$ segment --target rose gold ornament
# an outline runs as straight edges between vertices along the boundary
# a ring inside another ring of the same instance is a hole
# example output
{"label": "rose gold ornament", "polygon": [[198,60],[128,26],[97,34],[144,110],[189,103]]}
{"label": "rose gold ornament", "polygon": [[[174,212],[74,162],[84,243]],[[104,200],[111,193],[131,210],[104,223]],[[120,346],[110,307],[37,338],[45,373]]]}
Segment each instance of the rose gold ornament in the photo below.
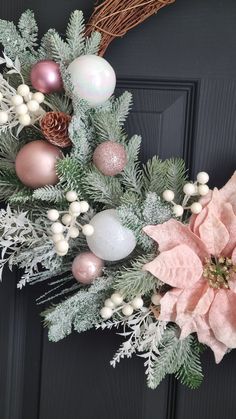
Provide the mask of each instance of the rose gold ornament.
{"label": "rose gold ornament", "polygon": [[55,165],[57,159],[64,157],[60,149],[44,141],[40,140],[36,140],[29,143],[23,146],[19,152],[16,157],[15,166],[16,173],[19,178],[23,184],[33,189],[35,189],[47,185],[54,185],[58,182],[58,178],[56,174]]}
{"label": "rose gold ornament", "polygon": [[79,282],[85,284],[90,284],[91,282],[102,274],[102,270],[104,266],[104,261],[96,256],[91,252],[83,252],[78,255],[74,260],[72,264],[72,273],[75,279]]}
{"label": "rose gold ornament", "polygon": [[113,141],[106,141],[97,146],[94,152],[93,157],[93,162],[97,169],[102,173],[107,176],[113,176],[119,174],[124,168],[127,162],[127,156],[125,148],[123,145]]}
{"label": "rose gold ornament", "polygon": [[33,65],[31,70],[30,77],[32,86],[38,91],[44,93],[48,94],[49,93],[61,91],[63,88],[63,84],[61,76],[59,64],[51,60],[42,60]]}

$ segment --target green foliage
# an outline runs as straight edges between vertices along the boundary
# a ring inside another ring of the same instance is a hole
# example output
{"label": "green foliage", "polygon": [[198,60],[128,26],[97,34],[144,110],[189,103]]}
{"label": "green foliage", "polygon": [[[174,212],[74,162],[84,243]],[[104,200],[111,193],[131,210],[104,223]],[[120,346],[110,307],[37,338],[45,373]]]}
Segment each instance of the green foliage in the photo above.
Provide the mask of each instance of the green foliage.
{"label": "green foliage", "polygon": [[57,94],[53,93],[49,95],[46,95],[46,101],[52,106],[55,111],[58,111],[63,112],[67,114],[71,114],[72,112],[72,104],[70,99],[66,95],[62,94]]}
{"label": "green foliage", "polygon": [[112,108],[112,111],[116,119],[120,125],[123,125],[125,122],[129,113],[130,109],[132,105],[132,95],[130,92],[126,91],[123,94],[114,100]]}
{"label": "green foliage", "polygon": [[37,46],[38,36],[38,27],[35,19],[34,14],[31,10],[26,10],[21,16],[18,25],[19,30],[21,34],[22,38],[27,46],[34,55],[35,52],[34,48]]}
{"label": "green foliage", "polygon": [[120,124],[113,113],[108,110],[100,110],[102,111],[98,111],[94,114],[93,121],[96,133],[96,137],[97,143],[101,143],[101,142],[110,140],[114,141],[118,141],[122,140],[123,136],[123,132]]}
{"label": "green foliage", "polygon": [[57,185],[55,186],[50,185],[46,185],[46,186],[36,189],[33,192],[33,199],[43,201],[56,203],[60,203],[64,201],[65,199],[65,193],[61,187]]}
{"label": "green foliage", "polygon": [[99,172],[95,167],[91,167],[82,179],[84,193],[86,194],[88,198],[94,202],[96,202],[104,204],[108,207],[115,207],[120,204],[120,200],[123,192],[119,179],[115,177],[106,176]]}
{"label": "green foliage", "polygon": [[59,61],[66,62],[70,62],[71,52],[69,45],[61,38],[59,34],[55,31],[51,36],[51,44],[52,58],[57,62],[61,62]]}
{"label": "green foliage", "polygon": [[142,182],[141,184],[142,178],[142,173],[140,169],[139,164],[138,158],[141,144],[141,137],[135,134],[129,141],[126,147],[127,156],[128,160],[126,166],[121,174],[122,178],[122,183],[128,190],[140,195],[141,194]]}
{"label": "green foliage", "polygon": [[13,169],[14,167],[15,158],[20,148],[19,140],[18,142],[14,135],[13,137],[9,131],[5,131],[7,132],[1,133],[0,144],[0,169],[4,170],[5,169]]}
{"label": "green foliage", "polygon": [[192,389],[196,389],[201,385],[203,378],[202,370],[201,367],[200,356],[202,349],[196,338],[191,335],[190,350],[184,352],[182,359],[182,363],[179,369],[175,374],[176,378],[180,380],[182,384]]}
{"label": "green foliage", "polygon": [[81,195],[81,181],[82,173],[81,168],[76,159],[72,157],[67,156],[63,159],[61,159],[57,161],[56,167],[57,173],[60,180],[60,185],[65,192],[71,190],[76,191],[78,195]]}
{"label": "green foliage", "polygon": [[86,38],[83,52],[84,55],[95,54],[95,55],[98,54],[99,50],[99,46],[101,41],[101,34],[97,31],[93,31],[95,32],[92,32],[91,36]]}
{"label": "green foliage", "polygon": [[114,289],[120,292],[129,300],[130,300],[138,295],[143,295],[147,294],[155,288],[153,287],[157,287],[159,282],[156,278],[147,271],[142,270],[144,264],[150,262],[155,256],[154,252],[153,253],[144,255],[146,256],[141,256],[131,262],[130,266],[122,268],[115,276],[113,284]]}
{"label": "green foliage", "polygon": [[89,126],[88,121],[84,122],[81,117],[77,116],[78,117],[74,116],[70,124],[69,129],[69,135],[71,140],[73,144],[72,154],[77,160],[79,164],[83,165],[87,164],[91,161],[92,155],[92,148],[93,130],[91,126]]}
{"label": "green foliage", "polygon": [[33,192],[29,189],[28,188],[24,188],[18,192],[16,192],[11,196],[8,198],[8,202],[12,205],[23,205],[27,203],[32,200],[32,196]]}
{"label": "green foliage", "polygon": [[71,15],[69,23],[67,29],[67,42],[70,48],[70,59],[72,60],[80,56],[82,53],[84,45],[84,32],[85,28],[83,15],[82,11],[75,10]]}
{"label": "green foliage", "polygon": [[23,188],[23,190],[27,189],[20,181],[17,177],[15,172],[13,169],[5,168],[4,170],[0,170],[0,200],[5,201],[6,201],[12,197],[12,195],[22,190]]}

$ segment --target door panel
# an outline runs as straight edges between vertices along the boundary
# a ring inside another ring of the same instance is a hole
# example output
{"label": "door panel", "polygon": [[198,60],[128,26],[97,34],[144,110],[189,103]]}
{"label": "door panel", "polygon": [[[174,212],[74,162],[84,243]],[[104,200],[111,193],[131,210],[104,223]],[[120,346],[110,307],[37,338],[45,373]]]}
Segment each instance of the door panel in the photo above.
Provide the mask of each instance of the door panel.
{"label": "door panel", "polygon": [[[236,8],[235,0],[200,0],[196,1],[176,0],[175,4],[165,8],[142,25],[129,32],[125,38],[115,40],[108,49],[106,57],[115,68],[118,78],[117,94],[128,88],[133,94],[134,105],[127,124],[129,134],[139,133],[143,138],[141,158],[144,162],[154,154],[159,154],[163,158],[174,156],[184,157],[192,175],[201,169],[210,172],[212,185],[221,186],[235,169],[236,157],[236,55],[236,41],[235,30]],[[154,392],[146,388],[142,359],[137,358],[122,362],[115,370],[109,366],[109,361],[122,339],[113,332],[91,331],[81,335],[75,333],[56,345],[47,341],[47,332],[42,327],[39,314],[42,307],[36,306],[34,300],[41,291],[36,285],[20,292],[15,289],[16,274],[6,273],[0,292],[0,419],[99,419],[111,417],[115,419],[222,419],[234,419],[236,406],[234,394],[236,386],[236,376],[234,372],[236,363],[235,351],[226,356],[222,364],[216,367],[212,353],[208,350],[203,356],[205,380],[199,391],[189,391],[172,378],[166,379]],[[90,16],[93,6],[93,0],[52,0],[46,4],[40,0],[9,0],[0,4],[0,18],[16,20],[26,8],[34,9],[40,24],[41,34],[54,25],[62,34],[70,12],[77,8],[84,10],[86,16]]]}

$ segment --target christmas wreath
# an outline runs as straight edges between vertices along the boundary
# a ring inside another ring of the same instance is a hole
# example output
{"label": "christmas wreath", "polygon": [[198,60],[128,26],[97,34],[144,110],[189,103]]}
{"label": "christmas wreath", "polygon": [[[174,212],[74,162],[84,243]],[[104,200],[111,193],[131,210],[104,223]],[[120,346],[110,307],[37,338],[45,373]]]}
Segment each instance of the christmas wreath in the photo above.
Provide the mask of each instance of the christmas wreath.
{"label": "christmas wreath", "polygon": [[75,331],[82,332],[94,327],[104,329],[116,328],[125,340],[110,363],[113,367],[123,358],[137,354],[144,358],[148,387],[155,388],[167,374],[173,374],[190,388],[197,388],[203,379],[200,356],[206,345],[212,348],[217,364],[229,350],[236,347],[236,229],[236,173],[222,189],[209,190],[207,172],[199,172],[194,182],[188,181],[184,161],[176,158],[163,161],[155,156],[142,166],[138,160],[141,138],[137,134],[128,139],[124,126],[132,101],[131,93],[125,92],[117,99],[113,95],[116,83],[115,72],[109,63],[98,54],[101,36],[96,30],[86,37],[82,12],[78,11],[72,13],[64,40],[52,28],[47,32],[38,47],[37,26],[33,13],[27,10],[21,17],[17,28],[12,22],[0,20],[0,41],[5,48],[0,62],[4,70],[0,76],[0,198],[8,204],[0,212],[1,274],[5,265],[19,268],[22,274],[17,286],[21,289],[27,284],[48,283],[50,287],[38,299],[38,303],[49,302],[49,308],[43,314],[50,341],[56,342]]}

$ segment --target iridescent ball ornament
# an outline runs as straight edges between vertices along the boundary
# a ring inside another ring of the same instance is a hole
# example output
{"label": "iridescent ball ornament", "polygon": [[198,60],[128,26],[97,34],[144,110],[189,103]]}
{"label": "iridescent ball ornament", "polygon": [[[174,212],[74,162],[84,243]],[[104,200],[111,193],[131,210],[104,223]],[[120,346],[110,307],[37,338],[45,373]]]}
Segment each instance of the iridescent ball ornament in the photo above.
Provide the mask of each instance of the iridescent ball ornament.
{"label": "iridescent ball ornament", "polygon": [[122,172],[125,167],[127,163],[127,154],[125,148],[122,144],[112,141],[105,141],[97,146],[94,152],[93,157],[93,162],[96,168],[102,173],[107,176],[114,176]]}
{"label": "iridescent ball ornament", "polygon": [[100,105],[110,98],[114,91],[116,83],[116,76],[113,68],[104,58],[94,55],[84,55],[75,59],[68,67],[68,71],[70,74],[72,83],[74,87],[74,93],[86,101],[92,106]]}
{"label": "iridescent ball ornament", "polygon": [[93,236],[87,237],[87,243],[90,250],[98,257],[104,260],[109,261],[117,261],[126,258],[134,249],[136,245],[136,240],[134,235],[132,231],[122,225],[119,219],[117,211],[113,209],[108,209],[96,214],[90,221],[90,226],[91,224],[94,228]]}
{"label": "iridescent ball ornament", "polygon": [[41,140],[37,140],[28,143],[21,148],[16,157],[15,166],[16,174],[23,184],[33,189],[35,189],[47,185],[55,185],[58,181],[55,165],[57,160],[58,159],[63,157],[63,155],[59,148]]}
{"label": "iridescent ball ornament", "polygon": [[63,84],[61,76],[59,64],[51,60],[42,60],[33,65],[31,70],[30,77],[32,86],[38,91],[47,94],[61,91],[63,88]]}
{"label": "iridescent ball ornament", "polygon": [[75,279],[79,282],[85,284],[89,284],[97,278],[102,275],[102,273],[104,265],[104,261],[91,252],[83,252],[78,255],[74,260],[72,264],[72,273]]}

